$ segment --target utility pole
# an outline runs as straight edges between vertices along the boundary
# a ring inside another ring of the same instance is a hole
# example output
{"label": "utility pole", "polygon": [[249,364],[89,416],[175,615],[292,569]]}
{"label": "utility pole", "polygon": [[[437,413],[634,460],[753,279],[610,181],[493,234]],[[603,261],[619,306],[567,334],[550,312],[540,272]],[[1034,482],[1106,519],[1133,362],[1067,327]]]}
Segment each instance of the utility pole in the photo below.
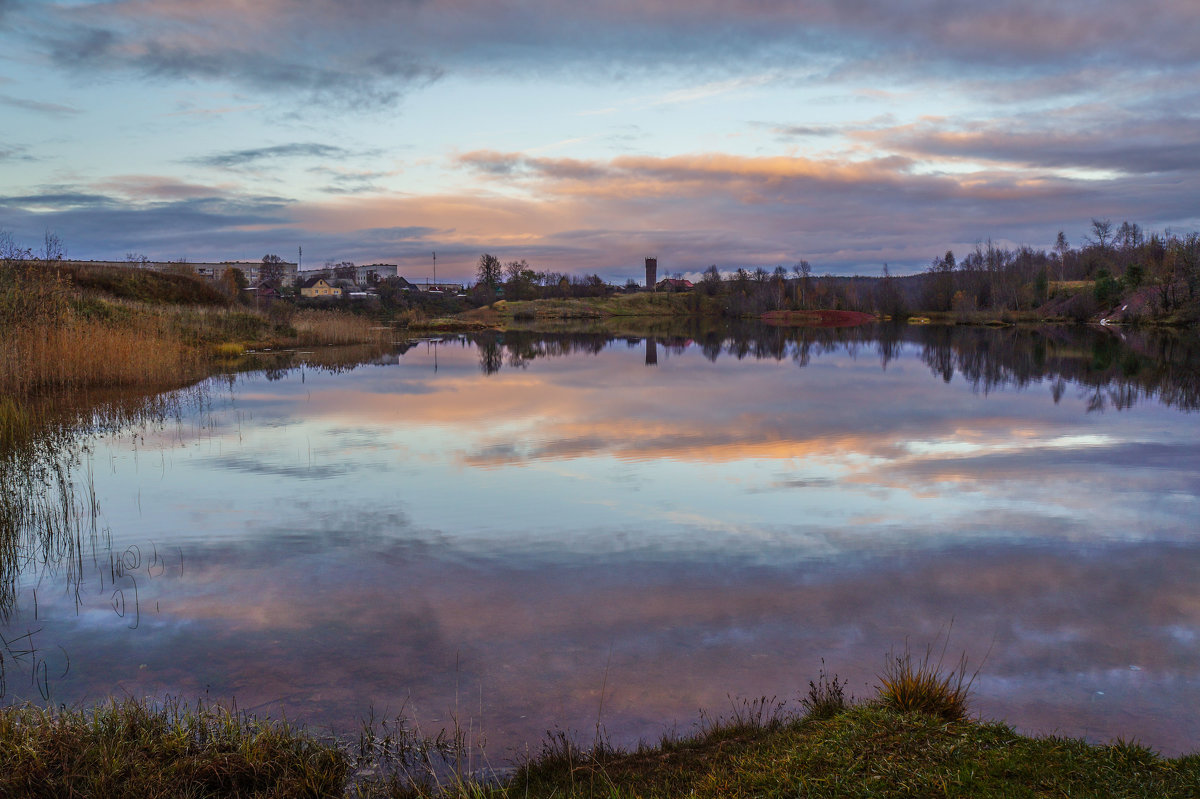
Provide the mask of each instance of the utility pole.
{"label": "utility pole", "polygon": [[433,281],[436,286],[437,281],[436,274],[436,251],[433,251]]}

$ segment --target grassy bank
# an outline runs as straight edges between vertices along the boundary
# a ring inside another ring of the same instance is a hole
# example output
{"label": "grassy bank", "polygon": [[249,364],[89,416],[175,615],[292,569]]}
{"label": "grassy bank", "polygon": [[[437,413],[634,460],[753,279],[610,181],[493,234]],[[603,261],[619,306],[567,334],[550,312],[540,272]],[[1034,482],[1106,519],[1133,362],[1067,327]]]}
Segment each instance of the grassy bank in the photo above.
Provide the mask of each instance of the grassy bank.
{"label": "grassy bank", "polygon": [[635,320],[708,317],[719,318],[723,311],[713,298],[689,292],[685,293],[640,293],[602,297],[587,297],[508,301],[501,300],[492,304],[452,316],[415,320],[408,324],[409,331],[420,332],[523,329],[533,326],[554,329],[592,323],[624,323]]}
{"label": "grassy bank", "polygon": [[119,274],[111,277],[103,270],[81,274],[51,268],[9,264],[0,268],[0,394],[22,397],[45,392],[113,387],[152,388],[181,385],[209,374],[217,363],[254,348],[351,344],[390,340],[390,333],[367,318],[337,311],[310,310],[298,311],[281,304],[266,312],[220,301],[212,289],[196,279],[131,270],[107,270]]}
{"label": "grassy bank", "polygon": [[262,721],[216,708],[151,707],[131,700],[88,712],[12,707],[0,710],[0,796],[292,797],[297,796],[537,798],[566,797],[876,797],[880,796],[1035,797],[1194,797],[1200,795],[1200,755],[1166,759],[1135,743],[1093,744],[1077,739],[1022,736],[1003,724],[964,719],[961,703],[943,701],[957,689],[953,680],[931,688],[942,697],[931,706],[905,700],[928,694],[929,685],[899,695],[886,684],[877,698],[857,705],[845,702],[837,682],[821,682],[794,713],[769,700],[744,703],[726,719],[706,719],[696,734],[620,752],[600,742],[585,750],[563,735],[550,738],[541,753],[502,776],[464,777],[454,762],[454,737],[423,741],[366,725],[356,740],[338,742],[280,722]]}
{"label": "grassy bank", "polygon": [[[406,325],[411,332],[466,332],[484,330],[535,330],[572,332],[584,330],[649,331],[670,328],[671,320],[700,319],[718,323],[733,320],[759,320],[771,325],[818,327],[860,324],[882,318],[867,312],[822,309],[804,310],[773,310],[760,313],[734,314],[728,309],[722,296],[710,296],[695,292],[640,293],[593,298],[589,297],[516,301],[503,301],[454,315],[410,320]],[[1004,311],[977,311],[915,312],[905,318],[913,324],[976,325],[987,326],[1075,322],[1067,315],[1048,310]]]}

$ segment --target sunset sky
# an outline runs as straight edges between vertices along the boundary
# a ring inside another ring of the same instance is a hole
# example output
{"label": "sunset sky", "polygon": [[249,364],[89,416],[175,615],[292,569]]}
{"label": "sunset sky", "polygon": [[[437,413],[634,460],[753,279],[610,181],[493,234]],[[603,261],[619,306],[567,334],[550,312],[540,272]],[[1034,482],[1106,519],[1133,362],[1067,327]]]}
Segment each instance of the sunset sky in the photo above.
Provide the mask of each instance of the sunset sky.
{"label": "sunset sky", "polygon": [[841,0],[622,0],[570,4],[531,0],[116,0],[109,2],[0,0],[0,228],[35,249],[47,229],[59,234],[73,258],[257,259],[269,251],[314,267],[328,259],[397,263],[406,278],[427,278],[435,250],[439,277],[468,279],[481,252],[526,259],[536,269],[599,274],[615,282],[639,274],[642,257],[657,254],[661,272],[812,262],[815,272],[878,274],[886,261],[896,272],[917,271],[945,249],[966,250],[982,239],[1048,249],[1060,229],[1079,245],[1093,217],[1135,221],[1151,230],[1200,228],[1200,4],[1193,0],[1018,2]]}

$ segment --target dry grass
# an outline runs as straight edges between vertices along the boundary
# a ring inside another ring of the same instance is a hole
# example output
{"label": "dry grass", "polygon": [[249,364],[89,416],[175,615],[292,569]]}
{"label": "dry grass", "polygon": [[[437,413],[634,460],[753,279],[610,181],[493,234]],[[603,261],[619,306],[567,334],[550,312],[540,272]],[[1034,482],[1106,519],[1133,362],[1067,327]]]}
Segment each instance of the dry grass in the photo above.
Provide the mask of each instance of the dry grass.
{"label": "dry grass", "polygon": [[90,712],[40,709],[28,705],[0,710],[0,795],[17,797],[258,797],[341,796],[348,771],[348,761],[338,748],[316,741],[301,730],[280,722],[261,721],[216,707],[190,708],[172,703],[158,709],[135,701],[107,705]]}
{"label": "dry grass", "polygon": [[378,322],[365,317],[335,311],[313,310],[298,311],[290,320],[299,344],[304,346],[321,345],[340,345],[366,343],[380,341],[390,341],[391,333],[389,328],[381,327]]}
{"label": "dry grass", "polygon": [[65,325],[39,325],[7,331],[0,346],[0,391],[10,394],[25,395],[48,389],[135,385],[163,385],[179,379],[182,374],[199,373],[203,360],[199,352],[180,341],[165,337],[153,331],[125,328],[99,323],[69,323]]}

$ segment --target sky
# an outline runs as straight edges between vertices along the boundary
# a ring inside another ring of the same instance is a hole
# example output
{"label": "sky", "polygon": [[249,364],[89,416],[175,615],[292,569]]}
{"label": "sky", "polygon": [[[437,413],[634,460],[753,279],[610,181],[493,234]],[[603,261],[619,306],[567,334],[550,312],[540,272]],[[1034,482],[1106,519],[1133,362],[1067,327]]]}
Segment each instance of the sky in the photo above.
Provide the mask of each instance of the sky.
{"label": "sky", "polygon": [[314,268],[327,260],[396,263],[408,279],[431,277],[435,251],[439,279],[470,278],[481,253],[526,260],[533,268],[622,280],[640,275],[644,256],[657,256],[660,274],[811,262],[816,273],[879,275],[885,263],[896,273],[916,272],[948,248],[960,253],[983,241],[1048,249],[1061,229],[1073,246],[1083,243],[1092,218],[1135,221],[1151,231],[1200,229],[1200,5],[1193,0],[1100,1],[862,0],[600,0],[582,5],[526,0],[134,0],[43,2],[0,0],[0,229],[36,250],[47,230],[59,235],[73,259],[257,260],[269,252]]}

